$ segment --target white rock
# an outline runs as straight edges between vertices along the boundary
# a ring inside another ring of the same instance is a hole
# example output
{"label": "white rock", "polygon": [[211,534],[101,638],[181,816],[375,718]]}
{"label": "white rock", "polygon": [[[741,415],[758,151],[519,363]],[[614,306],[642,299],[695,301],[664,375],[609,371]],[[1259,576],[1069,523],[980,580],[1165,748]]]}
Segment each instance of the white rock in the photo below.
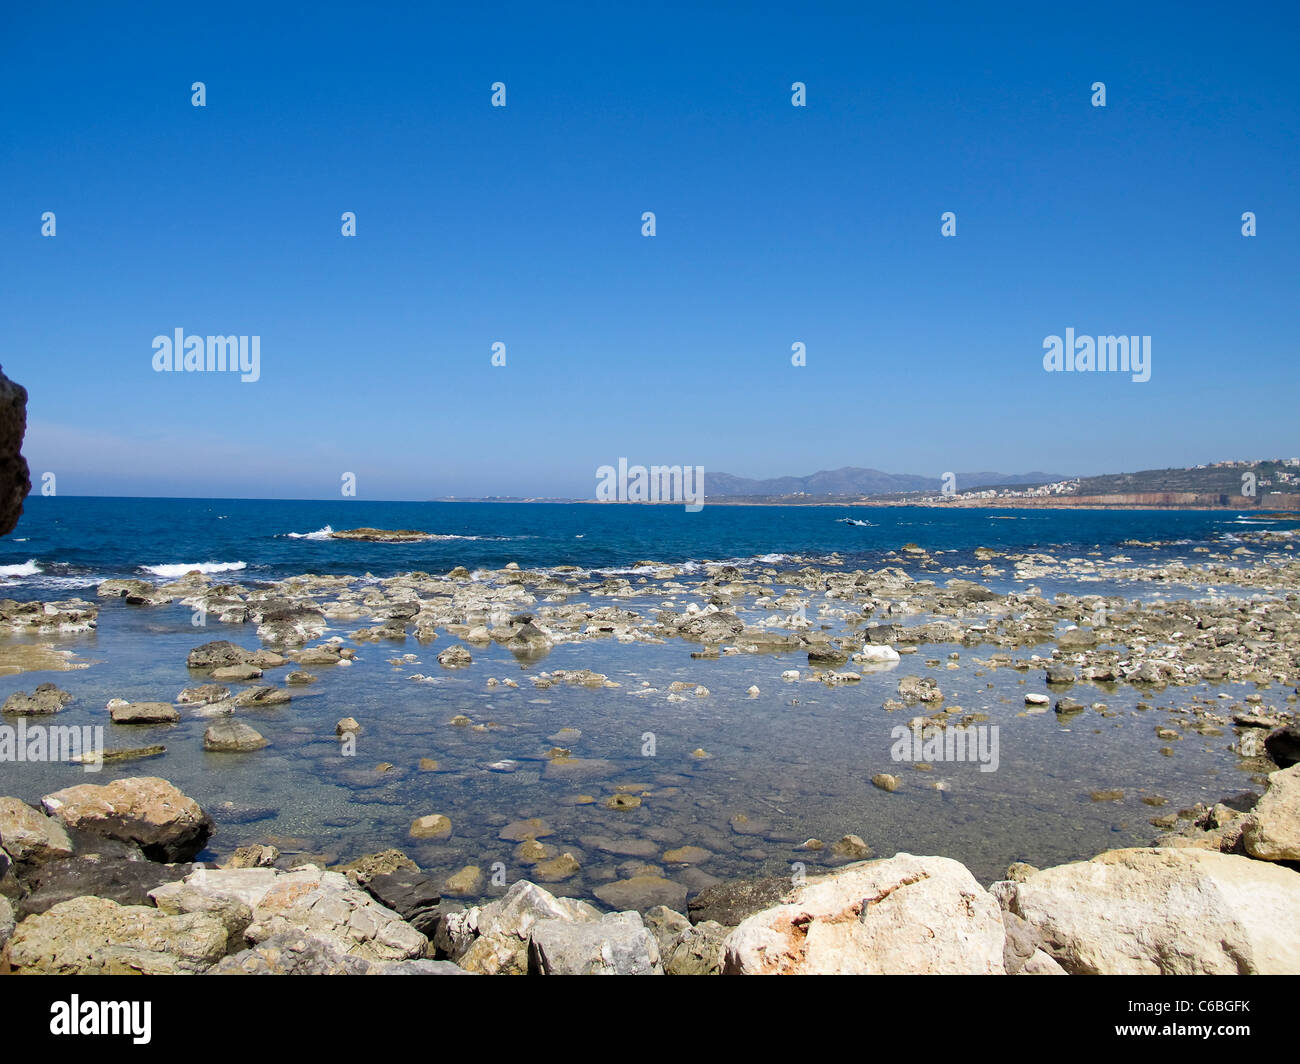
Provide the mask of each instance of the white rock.
{"label": "white rock", "polygon": [[793,891],[789,901],[746,918],[726,939],[723,971],[727,974],[1005,974],[1003,955],[1005,932],[998,905],[963,865],[950,859],[899,854],[890,859],[858,863],[813,879]]}
{"label": "white rock", "polygon": [[1263,861],[1196,848],[1137,848],[1109,851],[1094,858],[1036,872],[1022,882],[1001,881],[990,889],[1005,908],[1035,926],[1045,948],[1070,974],[1241,974],[1300,973],[1300,873]]}

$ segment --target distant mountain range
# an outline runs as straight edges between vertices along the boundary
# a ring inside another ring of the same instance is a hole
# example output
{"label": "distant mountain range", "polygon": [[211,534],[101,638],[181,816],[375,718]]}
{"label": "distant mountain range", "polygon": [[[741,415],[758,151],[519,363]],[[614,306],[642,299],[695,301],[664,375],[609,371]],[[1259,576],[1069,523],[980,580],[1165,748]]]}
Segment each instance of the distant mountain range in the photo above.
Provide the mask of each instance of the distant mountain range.
{"label": "distant mountain range", "polygon": [[[761,479],[745,478],[726,473],[706,473],[706,497],[715,498],[732,496],[783,497],[796,495],[827,496],[858,496],[885,495],[910,492],[938,492],[944,487],[942,478],[910,474],[893,474],[870,468],[845,467],[835,470],[824,470],[805,476],[790,476]],[[955,472],[955,487],[958,492],[984,487],[1045,484],[1065,479],[1065,475],[1035,471],[1021,474],[1009,474],[994,472]]]}

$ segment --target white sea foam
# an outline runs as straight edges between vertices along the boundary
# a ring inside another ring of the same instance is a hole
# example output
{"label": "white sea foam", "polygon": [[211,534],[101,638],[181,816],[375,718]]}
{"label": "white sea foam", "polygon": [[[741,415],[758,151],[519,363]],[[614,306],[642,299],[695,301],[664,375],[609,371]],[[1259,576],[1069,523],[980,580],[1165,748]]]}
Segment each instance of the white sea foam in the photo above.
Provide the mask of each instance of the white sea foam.
{"label": "white sea foam", "polygon": [[168,564],[139,567],[144,571],[165,578],[178,578],[196,570],[204,574],[211,574],[242,570],[246,568],[246,563],[242,561],[235,562],[215,562]]}
{"label": "white sea foam", "polygon": [[35,559],[30,559],[26,562],[16,565],[0,566],[0,578],[12,578],[34,576],[43,572]]}
{"label": "white sea foam", "polygon": [[[448,541],[457,540],[474,541],[486,538],[515,539],[534,537],[487,537],[468,535],[425,533],[420,537],[420,541]],[[335,531],[329,524],[322,528],[310,533],[301,533],[291,532],[283,535],[288,538],[317,541],[332,540]]]}

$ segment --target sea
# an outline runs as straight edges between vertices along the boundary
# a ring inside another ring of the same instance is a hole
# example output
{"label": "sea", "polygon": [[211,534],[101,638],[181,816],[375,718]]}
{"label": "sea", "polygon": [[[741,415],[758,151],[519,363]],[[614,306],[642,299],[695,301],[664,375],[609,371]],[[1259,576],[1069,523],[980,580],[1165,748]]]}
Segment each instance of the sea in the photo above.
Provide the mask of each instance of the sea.
{"label": "sea", "polygon": [[[130,775],[162,775],[201,802],[218,824],[203,861],[221,861],[239,845],[270,842],[287,858],[334,863],[396,847],[439,877],[472,866],[484,874],[468,901],[501,893],[509,882],[535,875],[536,856],[508,837],[511,822],[537,816],[545,855],[572,854],[581,871],[547,889],[593,900],[613,882],[667,883],[684,895],[725,879],[814,873],[831,865],[830,844],[853,833],[881,857],[900,852],[953,856],[989,883],[1016,860],[1046,866],[1153,839],[1152,817],[1262,788],[1232,749],[1233,730],[1166,743],[1154,731],[1197,697],[1236,704],[1256,685],[1204,684],[1144,694],[1126,685],[1076,684],[1071,696],[1107,709],[1066,718],[1026,711],[1024,693],[1044,690],[1041,672],[987,667],[993,648],[935,644],[843,687],[811,682],[806,654],[724,655],[708,661],[690,657],[696,643],[599,640],[560,644],[539,662],[520,662],[497,644],[475,649],[468,669],[443,670],[435,655],[458,640],[443,631],[435,642],[362,643],[353,666],[312,668],[319,682],[292,689],[293,701],[246,716],[270,744],[247,755],[204,752],[205,720],[187,709],[179,725],[114,726],[105,707],[109,699],[167,701],[203,679],[184,665],[189,649],[214,638],[258,648],[255,626],[196,620],[188,606],[139,607],[103,599],[94,633],[43,637],[85,668],[0,675],[0,699],[48,680],[74,694],[58,724],[104,726],[109,748],[164,745],[161,757],[104,766],[96,775],[70,764],[0,762],[0,793],[33,801],[60,787]],[[977,548],[1078,560],[1114,559],[1105,579],[1071,565],[1049,566],[1028,582],[1008,566],[982,580],[994,591],[1121,595],[1158,602],[1234,591],[1128,579],[1112,571],[1227,555],[1253,530],[1296,528],[1233,512],[1045,510],[708,505],[695,514],[675,506],[521,503],[218,500],[33,496],[14,532],[0,541],[0,599],[96,600],[96,584],[112,576],[166,582],[195,569],[248,587],[305,573],[350,575],[360,584],[411,571],[579,568],[579,575],[628,577],[633,598],[574,597],[642,612],[707,604],[648,577],[638,561],[672,563],[687,581],[713,561],[758,564],[779,573],[810,565],[870,569],[897,565],[919,580],[969,576]],[[953,704],[999,728],[999,768],[946,762],[923,772],[891,760],[892,730],[913,714],[881,708],[905,674],[933,676]],[[410,544],[339,542],[331,529],[422,529],[433,538]],[[555,669],[592,669],[618,687],[536,686],[532,679]],[[411,839],[410,822],[433,812],[453,820],[447,839]],[[364,725],[353,756],[342,756],[333,726],[348,715]],[[1287,688],[1263,689],[1266,708],[1289,709]],[[570,749],[577,772],[552,771],[555,747]],[[892,793],[870,783],[882,771],[901,779]],[[365,622],[343,622],[325,634],[344,638]],[[924,563],[898,551],[909,543],[930,552]],[[689,697],[669,697],[676,680]]]}

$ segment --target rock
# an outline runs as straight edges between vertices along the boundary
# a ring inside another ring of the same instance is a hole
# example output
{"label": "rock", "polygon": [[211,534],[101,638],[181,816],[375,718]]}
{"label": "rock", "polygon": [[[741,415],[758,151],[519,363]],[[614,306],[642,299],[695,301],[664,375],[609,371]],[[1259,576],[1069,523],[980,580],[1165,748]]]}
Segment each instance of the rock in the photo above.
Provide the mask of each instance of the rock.
{"label": "rock", "polygon": [[23,511],[23,501],[31,491],[30,470],[21,450],[26,427],[26,407],[28,396],[26,389],[12,381],[0,371],[0,535],[7,535],[14,529]]}
{"label": "rock", "polygon": [[1006,934],[1003,953],[1004,967],[1008,975],[1018,975],[1029,960],[1040,949],[1041,939],[1033,926],[1013,913],[1004,911],[1002,915]]}
{"label": "rock", "polygon": [[1279,727],[1269,732],[1264,741],[1264,745],[1270,757],[1282,768],[1288,768],[1300,762],[1300,725],[1291,724]]}
{"label": "rock", "polygon": [[1096,646],[1098,642],[1096,633],[1090,629],[1071,628],[1064,631],[1058,636],[1057,645],[1063,651],[1073,651],[1092,648]]}
{"label": "rock", "polygon": [[715,975],[720,973],[723,951],[723,943],[730,929],[714,921],[707,921],[694,925],[684,916],[662,905],[648,911],[644,918],[645,926],[655,935],[665,973],[671,975]]}
{"label": "rock", "polygon": [[870,847],[861,837],[855,834],[847,834],[831,846],[831,851],[834,856],[859,860],[869,857],[871,853]]}
{"label": "rock", "polygon": [[346,717],[341,719],[337,722],[335,732],[336,736],[341,737],[351,734],[354,735],[360,733],[362,729],[360,723],[354,718],[350,717]]}
{"label": "rock", "polygon": [[704,889],[691,898],[687,911],[691,922],[696,925],[711,921],[732,928],[741,923],[745,918],[782,901],[792,888],[791,878],[774,876],[745,880],[727,881]]}
{"label": "rock", "polygon": [[570,899],[559,899],[524,879],[513,884],[503,897],[484,906],[445,915],[434,943],[441,954],[448,956],[467,970],[483,974],[525,974],[528,964],[528,942],[534,927],[543,920],[598,921],[602,915],[588,904]]}
{"label": "rock", "polygon": [[11,694],[0,707],[0,713],[24,716],[55,714],[62,710],[73,697],[70,693],[62,690],[52,683],[42,683],[36,687],[32,695],[22,691]]}
{"label": "rock", "polygon": [[16,927],[9,945],[9,962],[19,974],[190,974],[205,971],[226,953],[228,932],[221,920],[207,913],[171,915],[143,906],[123,906],[106,898],[82,897],[57,904],[44,913],[27,917]]}
{"label": "rock", "polygon": [[141,859],[137,851],[133,858],[101,854],[81,854],[48,862],[28,871],[22,881],[27,893],[15,904],[22,915],[41,913],[58,904],[88,895],[104,898],[125,906],[150,905],[150,892],[184,875],[184,868]]}
{"label": "rock", "polygon": [[1073,669],[1063,665],[1050,665],[1046,670],[1046,683],[1050,685],[1063,686],[1073,685],[1076,681],[1077,677]]}
{"label": "rock", "polygon": [[890,792],[897,790],[900,781],[896,776],[885,773],[878,773],[872,777],[871,781],[874,786],[885,791]]}
{"label": "rock", "polygon": [[273,867],[280,855],[280,851],[274,845],[251,844],[237,848],[233,855],[220,867],[227,869],[258,868]]}
{"label": "rock", "polygon": [[1041,949],[1037,949],[1033,954],[1024,964],[1018,974],[1023,975],[1068,975],[1064,968],[1048,954]]}
{"label": "rock", "polygon": [[73,852],[73,844],[62,822],[46,815],[16,798],[0,796],[0,844],[17,865],[33,865],[71,856]]}
{"label": "rock", "polygon": [[879,644],[867,643],[862,649],[853,655],[853,660],[861,663],[874,664],[888,664],[897,663],[902,660],[897,650],[886,644]]}
{"label": "rock", "polygon": [[552,834],[552,830],[544,819],[535,817],[513,821],[498,832],[498,838],[505,841],[521,842],[525,840],[542,838]]}
{"label": "rock", "polygon": [[15,928],[15,916],[11,905],[7,897],[0,895],[0,957],[3,957],[5,948]]}
{"label": "rock", "polygon": [[723,974],[1003,974],[1005,933],[998,904],[960,863],[944,858],[900,854],[888,859],[855,864],[828,875],[810,878],[806,884],[793,890],[789,902],[747,917],[726,939]]}
{"label": "rock", "polygon": [[439,838],[446,838],[451,834],[452,824],[449,818],[440,814],[431,814],[417,818],[413,821],[409,830],[410,837],[418,839]]}
{"label": "rock", "polygon": [[688,845],[668,850],[663,855],[663,859],[666,863],[675,864],[699,864],[714,856],[712,852],[702,847],[691,845]]}
{"label": "rock", "polygon": [[219,640],[206,643],[190,651],[187,657],[187,667],[194,669],[214,669],[249,664],[254,656],[252,652],[227,640]]}
{"label": "rock", "polygon": [[166,780],[156,777],[130,777],[103,786],[88,784],[73,786],[45,796],[41,803],[48,813],[59,818],[66,826],[138,845],[149,859],[160,861],[186,861],[192,859],[205,845],[213,829],[213,821],[198,805]]}
{"label": "rock", "polygon": [[115,700],[116,704],[110,703],[112,722],[118,724],[159,724],[180,722],[180,712],[168,702],[147,702],[131,703]]}
{"label": "rock", "polygon": [[261,749],[268,745],[268,740],[258,731],[242,721],[227,719],[218,721],[206,729],[203,739],[204,750],[215,752],[249,752]]}
{"label": "rock", "polygon": [[905,676],[898,681],[898,695],[907,703],[921,702],[926,703],[939,703],[944,701],[944,696],[940,691],[936,682],[931,678],[927,677]]}
{"label": "rock", "polygon": [[473,897],[479,895],[482,891],[485,878],[481,867],[474,865],[468,865],[446,878],[443,887],[446,893],[456,897]]}
{"label": "rock", "polygon": [[991,887],[1003,908],[1030,923],[1041,937],[1044,949],[1070,974],[1244,974],[1296,973],[1300,966],[1300,873],[1270,863],[1198,848],[1137,848],[1109,851],[1091,859],[1038,871],[1021,882],[1001,881]]}
{"label": "rock", "polygon": [[557,975],[663,975],[659,951],[655,937],[645,928],[639,915],[633,911],[607,914],[597,921],[542,920],[532,930],[529,943],[528,964],[530,974]]}
{"label": "rock", "polygon": [[236,682],[252,680],[262,677],[263,673],[262,669],[250,663],[242,663],[214,668],[211,673],[214,680],[221,681],[232,681]]}
{"label": "rock", "polygon": [[378,961],[351,954],[334,940],[296,930],[288,930],[272,936],[252,947],[224,958],[205,974],[212,975],[463,975],[471,974],[449,962],[425,960]]}
{"label": "rock", "polygon": [[655,875],[637,875],[625,879],[613,881],[597,887],[593,892],[598,899],[615,910],[633,910],[642,911],[658,905],[664,905],[678,910],[685,906],[687,891],[685,886]]}
{"label": "rock", "polygon": [[244,934],[249,943],[257,944],[287,932],[301,932],[331,940],[342,949],[368,960],[402,960],[423,957],[429,945],[426,937],[364,891],[352,885],[344,875],[309,865],[286,872],[274,869],[201,870],[151,893],[160,911],[184,912],[211,907],[223,899],[233,899],[250,908],[252,919]]}
{"label": "rock", "polygon": [[540,861],[534,866],[532,873],[539,881],[547,883],[559,882],[572,878],[581,870],[579,862],[572,853],[566,851],[554,857]]}
{"label": "rock", "polygon": [[230,688],[218,683],[208,683],[186,688],[179,693],[176,699],[177,703],[201,706],[223,701],[230,696]]}
{"label": "rock", "polygon": [[440,653],[437,657],[439,664],[447,668],[463,667],[472,664],[472,657],[470,653],[465,647],[458,645],[453,645]]}
{"label": "rock", "polygon": [[1267,790],[1243,824],[1242,842],[1247,853],[1252,857],[1273,861],[1300,861],[1300,763],[1269,774]]}
{"label": "rock", "polygon": [[378,853],[367,855],[337,867],[335,870],[347,875],[350,880],[363,887],[375,876],[404,870],[409,871],[418,871],[418,865],[400,850],[390,849]]}
{"label": "rock", "polygon": [[287,691],[273,686],[265,685],[259,685],[240,692],[234,700],[235,707],[259,709],[289,703],[292,697]]}
{"label": "rock", "polygon": [[396,913],[419,932],[432,940],[442,918],[441,895],[434,880],[422,871],[404,869],[372,876],[363,888],[382,905]]}

